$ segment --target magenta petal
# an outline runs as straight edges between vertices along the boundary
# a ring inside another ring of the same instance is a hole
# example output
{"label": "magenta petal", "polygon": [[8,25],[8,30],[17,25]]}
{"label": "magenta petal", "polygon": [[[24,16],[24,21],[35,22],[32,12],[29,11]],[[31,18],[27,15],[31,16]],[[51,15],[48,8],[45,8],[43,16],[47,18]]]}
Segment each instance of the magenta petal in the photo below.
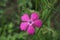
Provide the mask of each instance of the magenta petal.
{"label": "magenta petal", "polygon": [[39,15],[35,12],[34,11],[31,15],[31,18],[32,20],[39,19]]}
{"label": "magenta petal", "polygon": [[29,26],[27,31],[29,35],[30,34],[33,35],[35,31],[32,25],[30,26]]}
{"label": "magenta petal", "polygon": [[22,22],[20,25],[20,29],[25,31],[26,30],[28,25],[27,22]]}
{"label": "magenta petal", "polygon": [[40,20],[35,20],[34,23],[35,26],[39,28],[42,26],[42,21]]}
{"label": "magenta petal", "polygon": [[21,18],[22,21],[28,21],[29,19],[29,18],[28,14],[24,14]]}

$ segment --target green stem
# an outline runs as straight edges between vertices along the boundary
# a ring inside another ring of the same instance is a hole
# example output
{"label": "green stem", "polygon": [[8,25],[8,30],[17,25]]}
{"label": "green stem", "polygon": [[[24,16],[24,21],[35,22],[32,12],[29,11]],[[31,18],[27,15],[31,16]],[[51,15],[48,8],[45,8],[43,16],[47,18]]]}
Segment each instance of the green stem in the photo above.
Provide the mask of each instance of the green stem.
{"label": "green stem", "polygon": [[[51,9],[48,15],[47,15],[43,22],[42,27],[43,25],[52,13],[50,15]],[[40,29],[37,31],[37,35],[39,33]]]}
{"label": "green stem", "polygon": [[35,6],[35,10],[37,10],[37,1],[39,0],[36,0],[35,3],[36,3]]}
{"label": "green stem", "polygon": [[[43,25],[46,21],[48,18],[48,16],[49,18],[52,13],[50,13],[52,10],[53,9],[55,9],[53,7],[56,2],[55,0],[54,5],[53,3],[51,9],[50,7],[49,13],[46,17],[43,22],[42,27]],[[40,29],[37,31],[37,35],[39,33]],[[49,8],[49,7],[48,6],[48,8]]]}

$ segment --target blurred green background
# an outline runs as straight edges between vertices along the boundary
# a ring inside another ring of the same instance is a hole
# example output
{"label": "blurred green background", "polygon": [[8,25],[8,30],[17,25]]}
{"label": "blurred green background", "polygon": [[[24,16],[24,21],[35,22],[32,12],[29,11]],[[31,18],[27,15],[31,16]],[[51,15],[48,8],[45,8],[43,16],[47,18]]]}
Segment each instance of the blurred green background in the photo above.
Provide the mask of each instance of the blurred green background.
{"label": "blurred green background", "polygon": [[[60,40],[60,0],[0,0],[0,40]],[[38,12],[41,20],[43,21],[43,24],[41,28],[40,29],[36,28],[36,31],[34,35],[29,35],[25,32],[20,30],[19,28],[21,21],[20,17],[25,13],[31,14],[31,12]]]}

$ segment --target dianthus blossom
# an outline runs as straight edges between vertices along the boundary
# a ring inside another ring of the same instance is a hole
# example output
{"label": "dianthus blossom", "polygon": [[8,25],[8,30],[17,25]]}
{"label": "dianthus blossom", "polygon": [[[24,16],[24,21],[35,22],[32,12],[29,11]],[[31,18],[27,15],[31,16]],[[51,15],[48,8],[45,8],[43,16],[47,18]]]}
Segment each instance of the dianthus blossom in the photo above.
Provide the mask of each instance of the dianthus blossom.
{"label": "dianthus blossom", "polygon": [[35,27],[40,28],[42,26],[42,22],[39,18],[39,17],[38,13],[34,12],[32,12],[30,17],[27,13],[26,15],[26,13],[21,16],[21,19],[22,21],[20,25],[20,29],[24,31],[27,31],[29,35],[30,34],[34,34],[35,32]]}

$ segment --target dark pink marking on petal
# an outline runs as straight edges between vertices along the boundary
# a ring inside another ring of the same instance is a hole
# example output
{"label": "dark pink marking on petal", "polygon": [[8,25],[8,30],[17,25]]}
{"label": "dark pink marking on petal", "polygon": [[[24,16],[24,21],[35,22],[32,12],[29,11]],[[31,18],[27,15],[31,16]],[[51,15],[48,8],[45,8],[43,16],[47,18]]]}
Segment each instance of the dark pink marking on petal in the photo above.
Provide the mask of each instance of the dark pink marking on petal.
{"label": "dark pink marking on petal", "polygon": [[22,21],[28,21],[29,19],[29,15],[28,14],[24,14],[21,18]]}
{"label": "dark pink marking on petal", "polygon": [[42,21],[38,19],[39,20],[35,20],[34,22],[34,26],[38,27],[39,29],[42,25]]}
{"label": "dark pink marking on petal", "polygon": [[35,31],[35,30],[32,25],[30,26],[29,26],[27,31],[29,35],[30,34],[33,35]]}
{"label": "dark pink marking on petal", "polygon": [[25,31],[27,29],[28,25],[28,23],[26,22],[22,22],[20,25],[20,29]]}
{"label": "dark pink marking on petal", "polygon": [[31,14],[31,19],[34,20],[39,19],[39,17],[38,13],[34,12]]}

